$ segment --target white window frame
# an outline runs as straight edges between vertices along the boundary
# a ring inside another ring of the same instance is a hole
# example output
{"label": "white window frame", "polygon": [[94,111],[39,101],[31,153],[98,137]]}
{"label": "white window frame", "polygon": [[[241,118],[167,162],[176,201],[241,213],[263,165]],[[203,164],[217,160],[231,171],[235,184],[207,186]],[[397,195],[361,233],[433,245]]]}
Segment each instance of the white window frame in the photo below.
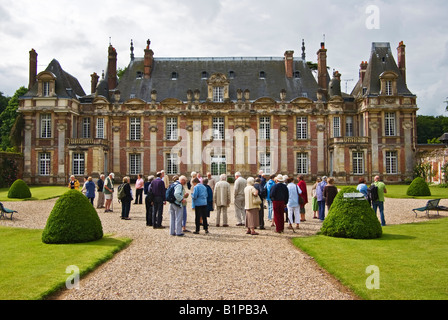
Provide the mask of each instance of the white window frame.
{"label": "white window frame", "polygon": [[50,82],[48,81],[44,81],[42,84],[42,95],[45,97],[49,97],[50,95]]}
{"label": "white window frame", "polygon": [[99,139],[104,139],[105,137],[105,123],[104,118],[97,118],[97,123],[96,138]]}
{"label": "white window frame", "polygon": [[386,95],[390,96],[393,95],[393,82],[390,80],[386,80],[385,83],[386,91]]}
{"label": "white window frame", "polygon": [[333,117],[333,136],[334,138],[341,137],[341,119],[338,115],[338,117]]}
{"label": "white window frame", "polygon": [[353,137],[354,135],[354,117],[352,116],[346,116],[346,129],[345,136],[349,137]]}
{"label": "white window frame", "polygon": [[216,140],[220,141],[224,140],[225,134],[225,118],[223,117],[213,117],[212,121],[213,139]]}
{"label": "white window frame", "polygon": [[51,138],[52,136],[52,125],[51,114],[41,114],[40,117],[41,129],[41,133],[40,137],[43,138]]}
{"label": "white window frame", "polygon": [[178,119],[175,117],[167,117],[166,120],[166,139],[170,141],[177,141],[178,139]]}
{"label": "white window frame", "polygon": [[309,158],[308,153],[299,152],[296,157],[297,159],[297,174],[308,174],[308,170]]}
{"label": "white window frame", "polygon": [[141,174],[142,170],[142,157],[140,153],[132,153],[134,154],[129,154],[129,171],[130,175],[136,175]]}
{"label": "white window frame", "polygon": [[81,176],[84,175],[85,169],[85,154],[83,153],[73,153],[72,156],[73,160],[72,163],[73,175],[77,176]]}
{"label": "white window frame", "polygon": [[386,151],[385,153],[386,169],[386,173],[389,174],[398,174],[398,152],[396,151]]}
{"label": "white window frame", "polygon": [[264,172],[263,173],[267,174],[271,174],[271,154],[269,153],[260,153],[260,170]]}
{"label": "white window frame", "polygon": [[297,135],[297,139],[300,140],[304,140],[308,139],[308,117],[304,116],[306,117],[297,117],[296,121]]}
{"label": "white window frame", "polygon": [[85,117],[84,119],[83,117],[83,121],[82,136],[84,138],[91,138],[91,119],[87,117]]}
{"label": "white window frame", "polygon": [[353,174],[356,175],[363,175],[365,170],[364,163],[364,152],[354,152],[352,153],[353,169]]}
{"label": "white window frame", "polygon": [[396,136],[396,114],[392,112],[386,112],[384,116],[385,128],[385,136]]}
{"label": "white window frame", "polygon": [[224,102],[224,87],[220,86],[217,86],[213,87],[213,102],[218,102],[216,103]]}
{"label": "white window frame", "polygon": [[51,172],[51,154],[46,152],[42,153],[39,153],[39,175],[42,176],[49,176]]}
{"label": "white window frame", "polygon": [[179,173],[179,158],[177,154],[173,153],[167,153],[166,156],[166,173],[169,175],[175,175]]}
{"label": "white window frame", "polygon": [[130,140],[135,141],[137,141],[141,139],[141,119],[137,117],[133,117],[129,119],[130,123]]}
{"label": "white window frame", "polygon": [[271,119],[270,117],[269,117],[260,117],[259,121],[260,121],[259,127],[260,135],[260,140],[270,140]]}

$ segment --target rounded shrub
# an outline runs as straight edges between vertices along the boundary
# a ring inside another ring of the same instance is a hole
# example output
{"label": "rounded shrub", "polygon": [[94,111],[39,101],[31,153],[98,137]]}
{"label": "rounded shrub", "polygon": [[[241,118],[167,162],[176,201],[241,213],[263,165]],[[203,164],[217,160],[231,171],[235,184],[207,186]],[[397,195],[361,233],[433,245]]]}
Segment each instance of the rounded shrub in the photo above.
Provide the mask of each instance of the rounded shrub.
{"label": "rounded shrub", "polygon": [[101,239],[103,236],[102,224],[96,211],[86,196],[77,190],[69,190],[57,200],[50,214],[42,234],[42,242],[49,244],[59,244],[80,243],[89,242]]}
{"label": "rounded shrub", "polygon": [[409,196],[431,196],[431,192],[428,185],[423,178],[419,177],[416,177],[409,186],[406,194]]}
{"label": "rounded shrub", "polygon": [[27,184],[22,180],[21,179],[17,179],[11,186],[9,189],[8,194],[8,198],[20,199],[24,199],[31,198],[31,192]]}
{"label": "rounded shrub", "polygon": [[357,193],[358,191],[353,187],[343,187],[336,196],[330,208],[329,212],[322,225],[320,234],[333,237],[359,239],[374,239],[382,236],[382,228],[380,223],[373,210],[366,199],[356,199],[344,198],[344,193]]}

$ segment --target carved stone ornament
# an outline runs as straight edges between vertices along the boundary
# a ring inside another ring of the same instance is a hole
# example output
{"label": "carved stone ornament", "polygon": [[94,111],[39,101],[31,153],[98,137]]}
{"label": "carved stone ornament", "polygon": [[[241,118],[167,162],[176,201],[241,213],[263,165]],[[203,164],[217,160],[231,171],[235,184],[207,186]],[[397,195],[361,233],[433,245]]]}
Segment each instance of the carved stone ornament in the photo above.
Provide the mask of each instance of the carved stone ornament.
{"label": "carved stone ornament", "polygon": [[411,121],[407,121],[403,122],[403,129],[408,130],[412,129],[413,127],[413,125]]}
{"label": "carved stone ornament", "polygon": [[65,124],[58,124],[57,128],[59,132],[60,131],[65,131],[67,128],[67,124],[63,123]]}
{"label": "carved stone ornament", "polygon": [[284,125],[280,126],[280,131],[283,132],[287,132],[289,128],[288,127],[287,125]]}
{"label": "carved stone ornament", "polygon": [[113,126],[112,128],[113,132],[119,132],[120,130],[120,126]]}
{"label": "carved stone ornament", "polygon": [[377,122],[370,122],[369,124],[369,128],[372,130],[377,130],[379,127],[379,123]]}
{"label": "carved stone ornament", "polygon": [[193,131],[193,126],[192,125],[188,125],[187,127],[186,125],[186,130],[190,132]]}
{"label": "carved stone ornament", "polygon": [[31,124],[26,124],[24,128],[26,131],[31,131],[33,129],[33,125]]}
{"label": "carved stone ornament", "polygon": [[317,128],[318,131],[321,132],[325,131],[325,126],[323,125],[318,125]]}
{"label": "carved stone ornament", "polygon": [[156,126],[152,126],[149,128],[150,132],[157,132],[158,131],[158,127]]}

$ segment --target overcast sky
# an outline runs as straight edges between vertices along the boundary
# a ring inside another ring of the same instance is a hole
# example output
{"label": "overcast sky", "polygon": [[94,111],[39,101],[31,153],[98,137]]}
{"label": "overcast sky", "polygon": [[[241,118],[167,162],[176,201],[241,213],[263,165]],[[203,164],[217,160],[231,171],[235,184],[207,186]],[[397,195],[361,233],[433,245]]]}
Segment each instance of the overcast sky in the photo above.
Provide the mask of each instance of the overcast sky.
{"label": "overcast sky", "polygon": [[118,54],[118,67],[124,68],[130,61],[130,40],[134,39],[135,57],[142,57],[148,37],[156,57],[238,57],[269,56],[282,57],[286,50],[294,50],[297,57],[301,56],[301,40],[305,39],[307,60],[317,62],[316,53],[325,36],[329,67],[342,73],[342,88],[351,91],[359,76],[359,63],[369,60],[372,42],[390,42],[394,57],[397,61],[396,48],[401,40],[406,44],[407,79],[408,87],[418,98],[419,115],[447,115],[444,102],[448,96],[448,2],[441,0],[414,1],[312,0],[141,0],[76,1],[58,0],[0,0],[0,91],[11,97],[20,86],[28,86],[29,51],[33,48],[38,52],[38,72],[44,70],[54,57],[59,61],[64,70],[76,77],[80,82],[86,93],[90,93],[90,74],[96,71],[99,75],[107,67],[107,49],[110,39]]}

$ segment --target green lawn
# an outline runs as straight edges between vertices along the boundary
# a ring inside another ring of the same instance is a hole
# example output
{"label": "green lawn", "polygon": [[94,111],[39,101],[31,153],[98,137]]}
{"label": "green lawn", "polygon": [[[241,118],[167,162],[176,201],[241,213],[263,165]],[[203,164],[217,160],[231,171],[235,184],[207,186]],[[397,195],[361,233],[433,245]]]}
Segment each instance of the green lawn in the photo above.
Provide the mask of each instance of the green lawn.
{"label": "green lawn", "polygon": [[[30,190],[33,197],[23,200],[45,200],[59,197],[67,191],[70,190],[65,186],[30,186]],[[12,199],[8,198],[8,194],[9,188],[0,188],[0,202],[9,201],[24,201],[21,199]]]}
{"label": "green lawn", "polygon": [[[305,238],[293,238],[293,243],[315,259],[320,265],[363,299],[372,300],[448,300],[448,238],[446,232],[448,228],[448,218],[441,218],[429,222],[387,226],[383,227],[383,235],[380,239],[370,240],[361,240],[334,238],[319,235]],[[374,274],[365,272],[369,266],[376,266],[379,273],[379,289],[368,289],[366,283],[368,277]]]}
{"label": "green lawn", "polygon": [[42,230],[21,229],[17,228],[0,227],[0,263],[1,267],[0,286],[0,300],[31,300],[42,299],[66,286],[66,281],[73,273],[66,273],[67,267],[76,266],[79,270],[81,276],[89,272],[102,263],[112,258],[113,254],[119,251],[129,244],[131,240],[108,237],[93,242],[80,244],[52,245],[45,244],[41,242]]}
{"label": "green lawn", "polygon": [[387,198],[398,198],[402,199],[407,198],[430,199],[448,199],[448,188],[443,188],[434,186],[430,186],[431,196],[418,197],[412,196],[407,196],[406,193],[409,186],[410,185],[386,185],[387,193],[385,196]]}

